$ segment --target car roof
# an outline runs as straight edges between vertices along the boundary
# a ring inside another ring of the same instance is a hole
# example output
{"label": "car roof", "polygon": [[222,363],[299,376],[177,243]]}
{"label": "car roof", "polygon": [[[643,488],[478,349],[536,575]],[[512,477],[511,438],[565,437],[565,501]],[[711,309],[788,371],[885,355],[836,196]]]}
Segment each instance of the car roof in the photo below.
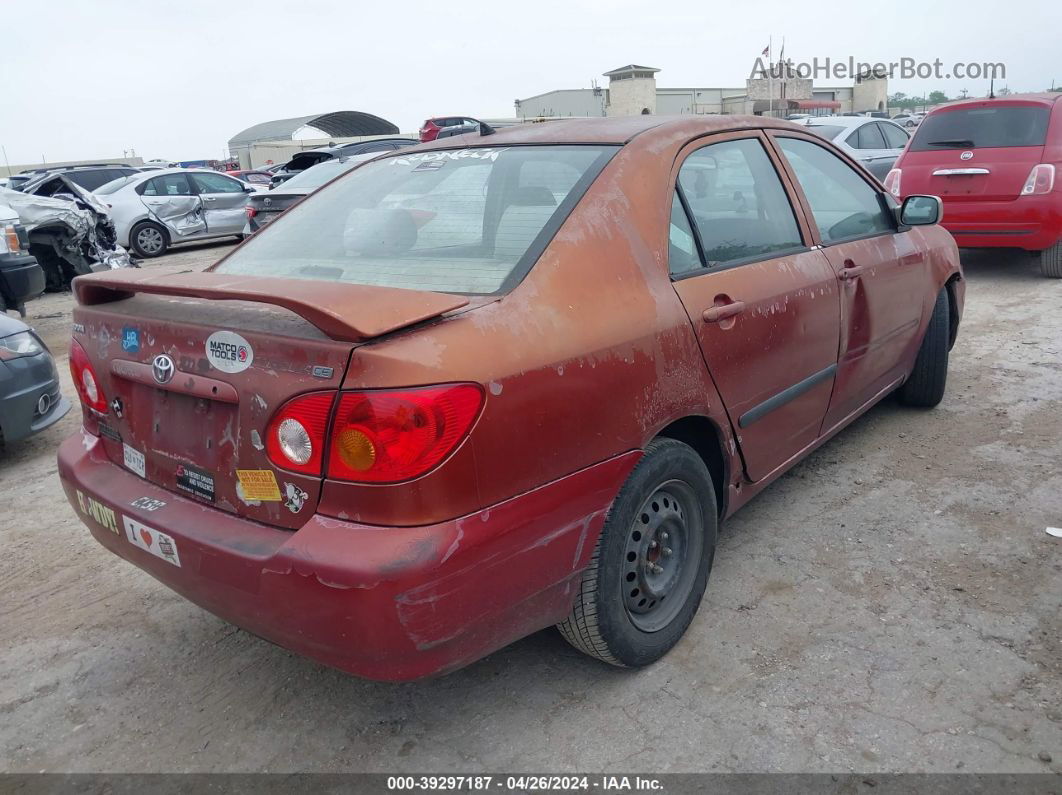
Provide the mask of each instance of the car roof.
{"label": "car roof", "polygon": [[892,121],[891,119],[863,116],[816,116],[800,120],[796,122],[802,126],[814,126],[818,124],[855,128],[871,122],[888,121]]}
{"label": "car roof", "polygon": [[933,113],[950,110],[957,107],[982,104],[999,103],[1033,104],[1050,107],[1062,97],[1062,92],[1038,92],[1040,93],[1011,94],[989,98],[985,97],[953,101],[933,108],[928,112]]}
{"label": "car roof", "polygon": [[485,146],[492,147],[525,144],[624,144],[638,136],[647,134],[664,137],[681,132],[691,136],[734,130],[763,128],[801,130],[802,126],[788,121],[758,116],[712,115],[659,116],[647,115],[569,119],[522,123],[499,128],[491,135],[462,135],[459,140],[447,138],[417,146],[416,150]]}

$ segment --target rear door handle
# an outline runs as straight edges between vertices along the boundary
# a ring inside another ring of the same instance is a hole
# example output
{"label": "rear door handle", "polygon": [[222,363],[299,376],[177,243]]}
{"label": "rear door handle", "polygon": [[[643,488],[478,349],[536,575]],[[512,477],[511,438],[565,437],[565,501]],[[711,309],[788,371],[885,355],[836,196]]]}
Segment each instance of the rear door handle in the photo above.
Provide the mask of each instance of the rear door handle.
{"label": "rear door handle", "polygon": [[702,317],[705,322],[717,322],[737,315],[744,311],[746,304],[742,301],[732,301],[730,303],[718,306],[714,306],[704,311]]}
{"label": "rear door handle", "polygon": [[856,267],[851,259],[847,259],[843,261],[845,267],[839,271],[838,278],[845,281],[856,279],[861,275],[868,270],[869,266],[865,265]]}
{"label": "rear door handle", "polygon": [[203,200],[206,201],[211,202],[216,201],[216,197],[208,196],[202,196]]}

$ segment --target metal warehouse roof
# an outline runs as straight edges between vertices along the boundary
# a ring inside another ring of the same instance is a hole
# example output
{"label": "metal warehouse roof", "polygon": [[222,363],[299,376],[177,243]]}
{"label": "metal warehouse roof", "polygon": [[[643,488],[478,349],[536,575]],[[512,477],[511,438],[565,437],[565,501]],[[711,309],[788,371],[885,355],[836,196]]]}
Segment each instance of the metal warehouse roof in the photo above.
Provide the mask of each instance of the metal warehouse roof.
{"label": "metal warehouse roof", "polygon": [[266,140],[291,140],[294,133],[304,126],[309,126],[324,132],[327,136],[348,137],[397,134],[400,130],[396,125],[386,120],[368,113],[349,111],[336,111],[328,113],[268,121],[250,127],[238,133],[229,140],[230,147]]}

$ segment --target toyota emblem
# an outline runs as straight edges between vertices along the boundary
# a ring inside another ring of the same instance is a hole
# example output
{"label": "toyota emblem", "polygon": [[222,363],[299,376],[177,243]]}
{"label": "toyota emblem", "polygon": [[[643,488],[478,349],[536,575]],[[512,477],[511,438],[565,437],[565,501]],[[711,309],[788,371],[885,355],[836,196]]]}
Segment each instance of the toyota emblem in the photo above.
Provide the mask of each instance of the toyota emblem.
{"label": "toyota emblem", "polygon": [[175,366],[172,358],[167,355],[163,354],[155,357],[152,364],[152,373],[155,381],[159,384],[166,384],[172,379],[175,371]]}
{"label": "toyota emblem", "polygon": [[967,161],[973,158],[973,151],[963,151],[960,156],[960,160]]}

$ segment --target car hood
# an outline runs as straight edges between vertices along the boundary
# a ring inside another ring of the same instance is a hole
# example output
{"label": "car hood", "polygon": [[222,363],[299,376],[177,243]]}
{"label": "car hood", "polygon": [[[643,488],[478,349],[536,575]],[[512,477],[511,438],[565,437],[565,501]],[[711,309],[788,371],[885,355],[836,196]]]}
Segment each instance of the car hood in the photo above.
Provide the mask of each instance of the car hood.
{"label": "car hood", "polygon": [[24,322],[2,312],[0,312],[0,337],[4,337],[27,330],[30,328]]}

